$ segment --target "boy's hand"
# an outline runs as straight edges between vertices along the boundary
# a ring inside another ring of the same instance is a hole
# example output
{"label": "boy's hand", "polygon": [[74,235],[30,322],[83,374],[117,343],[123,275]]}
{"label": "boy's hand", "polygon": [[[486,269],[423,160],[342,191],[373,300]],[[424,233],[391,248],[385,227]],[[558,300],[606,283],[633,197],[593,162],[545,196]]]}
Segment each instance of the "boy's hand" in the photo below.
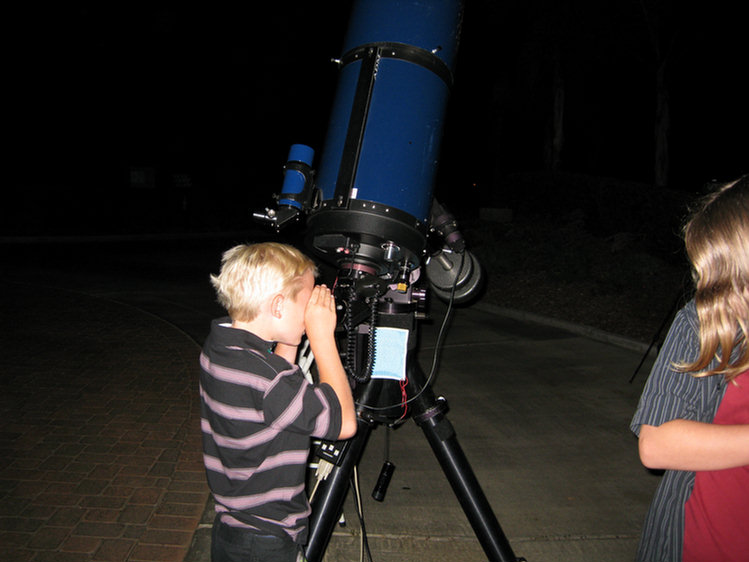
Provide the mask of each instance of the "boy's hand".
{"label": "boy's hand", "polygon": [[334,333],[337,320],[335,306],[335,300],[330,290],[324,285],[319,285],[314,287],[311,295],[305,310],[305,328],[308,339],[311,341],[319,337],[332,337]]}
{"label": "boy's hand", "polygon": [[311,349],[314,355],[320,383],[328,384],[333,390],[340,404],[341,412],[341,427],[338,439],[348,439],[356,433],[358,425],[356,412],[349,382],[338,351],[334,335],[337,320],[335,302],[330,290],[324,285],[314,286],[312,293],[305,309],[305,326]]}

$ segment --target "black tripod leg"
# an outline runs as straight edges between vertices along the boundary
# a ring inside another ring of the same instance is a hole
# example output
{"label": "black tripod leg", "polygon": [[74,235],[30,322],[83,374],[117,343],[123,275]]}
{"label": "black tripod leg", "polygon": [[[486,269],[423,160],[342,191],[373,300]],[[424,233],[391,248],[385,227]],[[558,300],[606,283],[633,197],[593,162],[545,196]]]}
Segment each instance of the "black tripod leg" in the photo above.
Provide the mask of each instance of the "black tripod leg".
{"label": "black tripod leg", "polygon": [[309,521],[309,535],[305,553],[308,562],[317,562],[321,561],[340,515],[353,472],[361,457],[372,429],[370,424],[360,420],[358,424],[357,434],[351,439],[345,442],[345,447],[338,462],[333,468],[326,480],[322,481],[319,485],[312,502],[312,511]]}
{"label": "black tripod leg", "polygon": [[[424,433],[471,525],[489,561],[510,562],[517,561],[512,549],[458,442],[453,426],[445,416],[446,404],[443,400],[436,400],[430,388],[426,388],[413,403],[413,417]],[[410,374],[412,382],[416,378],[419,388],[423,384],[424,376],[420,369],[416,368]]]}

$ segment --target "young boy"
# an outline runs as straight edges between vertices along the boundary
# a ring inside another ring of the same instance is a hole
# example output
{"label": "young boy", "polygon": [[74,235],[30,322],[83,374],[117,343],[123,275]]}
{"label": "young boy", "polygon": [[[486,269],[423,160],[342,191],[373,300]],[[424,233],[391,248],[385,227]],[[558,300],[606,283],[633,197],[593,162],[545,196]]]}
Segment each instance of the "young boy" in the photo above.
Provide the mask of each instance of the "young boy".
{"label": "young boy", "polygon": [[[324,285],[315,286],[315,264],[295,248],[275,243],[236,246],[224,253],[219,276],[210,276],[220,302],[230,316],[214,321],[200,358],[200,388],[204,458],[208,483],[214,498],[217,512],[213,527],[211,554],[213,562],[262,560],[292,562],[303,558],[301,545],[305,544],[310,507],[305,493],[305,476],[311,437],[332,440],[349,438],[356,433],[356,416],[350,387],[334,339],[336,316],[333,295]],[[309,384],[295,363],[297,350],[305,331],[316,362],[320,384]]]}

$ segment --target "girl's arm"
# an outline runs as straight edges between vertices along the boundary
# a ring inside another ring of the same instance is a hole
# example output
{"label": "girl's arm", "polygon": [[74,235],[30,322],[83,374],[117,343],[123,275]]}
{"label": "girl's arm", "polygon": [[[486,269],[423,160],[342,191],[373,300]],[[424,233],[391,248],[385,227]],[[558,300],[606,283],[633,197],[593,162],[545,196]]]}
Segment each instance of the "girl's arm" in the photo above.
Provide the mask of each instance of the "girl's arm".
{"label": "girl's arm", "polygon": [[749,425],[722,425],[679,419],[675,419],[656,426],[643,424],[640,429],[639,438],[639,453],[641,461],[646,467],[656,469],[668,469],[694,471],[717,470],[749,465]]}

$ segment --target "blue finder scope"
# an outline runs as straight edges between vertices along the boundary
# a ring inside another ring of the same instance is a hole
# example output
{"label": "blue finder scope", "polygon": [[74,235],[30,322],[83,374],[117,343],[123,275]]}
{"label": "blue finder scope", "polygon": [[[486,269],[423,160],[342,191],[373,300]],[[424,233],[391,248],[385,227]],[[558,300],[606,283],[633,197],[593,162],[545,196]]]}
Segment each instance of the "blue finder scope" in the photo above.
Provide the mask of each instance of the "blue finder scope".
{"label": "blue finder scope", "polygon": [[284,179],[281,193],[278,200],[278,204],[290,206],[300,210],[304,207],[302,198],[309,183],[310,179],[310,172],[314,157],[314,151],[311,147],[300,144],[291,145],[284,172]]}

